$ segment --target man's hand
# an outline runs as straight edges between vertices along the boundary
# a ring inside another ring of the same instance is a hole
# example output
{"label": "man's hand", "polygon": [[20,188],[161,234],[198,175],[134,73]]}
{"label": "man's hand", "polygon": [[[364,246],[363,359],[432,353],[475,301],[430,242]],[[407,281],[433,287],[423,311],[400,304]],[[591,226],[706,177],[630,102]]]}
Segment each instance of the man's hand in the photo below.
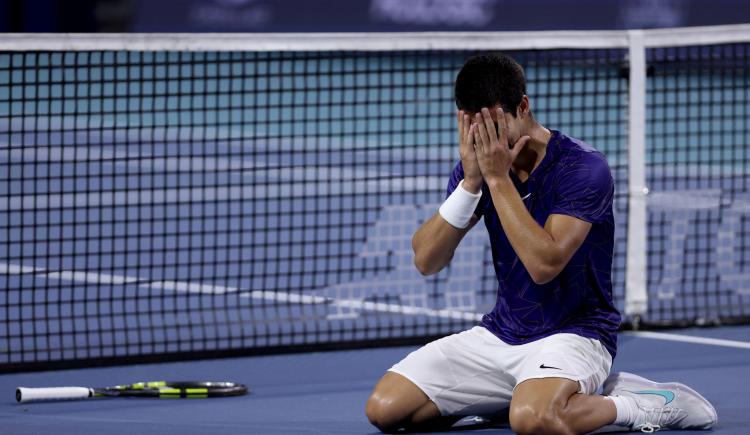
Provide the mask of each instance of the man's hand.
{"label": "man's hand", "polygon": [[482,175],[480,171],[474,146],[474,136],[470,133],[471,117],[462,110],[460,110],[457,115],[459,138],[459,151],[464,172],[464,179],[463,188],[472,193],[478,193],[481,189],[483,181]]}
{"label": "man's hand", "polygon": [[477,161],[482,176],[489,185],[503,177],[507,177],[513,162],[531,138],[523,135],[510,149],[508,145],[507,133],[508,127],[502,108],[497,107],[496,111],[497,117],[497,131],[489,109],[483,107],[480,113],[476,114],[475,121],[470,128],[470,135],[474,138],[473,143]]}

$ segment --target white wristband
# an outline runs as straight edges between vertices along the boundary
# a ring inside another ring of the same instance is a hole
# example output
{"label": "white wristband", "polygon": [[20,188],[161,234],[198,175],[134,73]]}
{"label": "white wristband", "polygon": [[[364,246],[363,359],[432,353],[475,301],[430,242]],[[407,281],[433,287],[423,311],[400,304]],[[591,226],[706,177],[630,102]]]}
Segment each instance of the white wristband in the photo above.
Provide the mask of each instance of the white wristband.
{"label": "white wristband", "polygon": [[463,179],[457,187],[439,208],[439,214],[451,225],[457,228],[462,229],[466,228],[469,224],[472,216],[478,204],[481,197],[481,192],[475,194],[467,191],[463,187]]}

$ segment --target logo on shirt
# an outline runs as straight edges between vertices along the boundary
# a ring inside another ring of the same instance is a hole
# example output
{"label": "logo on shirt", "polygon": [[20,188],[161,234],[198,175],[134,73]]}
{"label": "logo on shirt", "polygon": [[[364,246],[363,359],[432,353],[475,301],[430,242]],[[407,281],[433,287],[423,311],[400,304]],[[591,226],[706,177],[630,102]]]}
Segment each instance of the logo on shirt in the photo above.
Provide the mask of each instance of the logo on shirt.
{"label": "logo on shirt", "polygon": [[530,197],[531,195],[531,193],[528,193],[528,194],[522,197],[521,199],[524,200]]}

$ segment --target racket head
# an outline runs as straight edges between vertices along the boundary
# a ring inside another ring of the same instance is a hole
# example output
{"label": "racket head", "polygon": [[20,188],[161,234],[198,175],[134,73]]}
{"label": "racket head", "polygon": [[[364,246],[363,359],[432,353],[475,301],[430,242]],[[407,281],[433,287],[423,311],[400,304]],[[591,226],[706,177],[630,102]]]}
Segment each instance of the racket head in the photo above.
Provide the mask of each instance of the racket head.
{"label": "racket head", "polygon": [[222,381],[149,381],[125,385],[121,385],[102,389],[95,389],[96,395],[101,396],[142,397],[175,398],[206,398],[240,396],[247,394],[248,390],[246,386],[238,383]]}

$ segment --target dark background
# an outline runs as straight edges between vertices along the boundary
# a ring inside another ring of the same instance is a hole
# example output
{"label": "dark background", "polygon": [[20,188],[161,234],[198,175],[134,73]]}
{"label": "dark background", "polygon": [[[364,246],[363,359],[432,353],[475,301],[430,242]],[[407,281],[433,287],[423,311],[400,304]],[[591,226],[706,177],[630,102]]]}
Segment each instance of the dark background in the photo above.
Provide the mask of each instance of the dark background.
{"label": "dark background", "polygon": [[648,28],[712,25],[750,22],[750,1],[746,0],[407,0],[66,0],[0,0],[0,31],[8,32],[342,32],[415,31],[481,31]]}

